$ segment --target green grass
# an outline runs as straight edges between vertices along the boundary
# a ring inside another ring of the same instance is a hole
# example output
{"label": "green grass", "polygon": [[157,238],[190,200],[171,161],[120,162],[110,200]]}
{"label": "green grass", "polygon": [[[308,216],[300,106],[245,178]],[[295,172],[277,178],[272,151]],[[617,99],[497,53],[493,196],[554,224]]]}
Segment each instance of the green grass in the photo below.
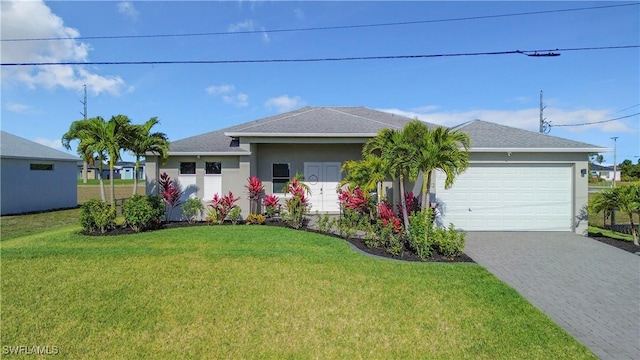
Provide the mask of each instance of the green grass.
{"label": "green grass", "polygon": [[[95,186],[100,184],[98,179],[88,179],[87,183],[84,183],[82,179],[78,179],[77,183],[78,183],[79,186]],[[135,180],[131,179],[115,179],[114,181],[114,185],[116,186],[123,185],[133,185]],[[111,182],[111,180],[104,179],[103,181],[105,185],[105,186],[109,186]],[[138,180],[138,184],[144,186],[145,180]]]}
{"label": "green grass", "polygon": [[90,237],[78,235],[77,230],[61,229],[18,237],[2,242],[1,283],[2,346],[28,345],[57,346],[63,358],[373,358],[568,359],[595,358],[592,353],[514,291],[476,264],[407,263],[371,258],[354,251],[343,241],[322,235],[275,227],[239,226],[208,226],[172,229],[126,236]]}
{"label": "green grass", "polygon": [[624,241],[633,242],[633,237],[631,236],[633,235],[616,232],[598,227],[594,226],[589,226],[588,228],[588,232],[591,233],[600,233],[605,236],[611,238]]}
{"label": "green grass", "polygon": [[73,209],[63,210],[23,215],[9,216],[4,216],[0,217],[0,241],[8,240],[17,237],[44,232],[49,230],[63,227],[70,228],[79,227],[79,221],[80,207]]}

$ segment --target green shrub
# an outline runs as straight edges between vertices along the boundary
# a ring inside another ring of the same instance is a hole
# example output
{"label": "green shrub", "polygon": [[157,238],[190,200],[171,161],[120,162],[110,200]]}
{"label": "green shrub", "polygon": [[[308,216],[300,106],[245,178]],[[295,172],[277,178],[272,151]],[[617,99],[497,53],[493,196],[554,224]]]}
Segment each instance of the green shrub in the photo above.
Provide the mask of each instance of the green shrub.
{"label": "green shrub", "polygon": [[219,213],[217,209],[212,207],[207,207],[207,212],[205,217],[205,221],[209,224],[220,224],[219,217]]}
{"label": "green shrub", "polygon": [[231,210],[228,215],[229,220],[231,221],[233,225],[236,225],[241,219],[242,221],[241,208],[238,206],[234,206]]}
{"label": "green shrub", "polygon": [[126,225],[132,228],[136,233],[147,229],[155,228],[159,225],[164,214],[164,206],[160,198],[153,196],[144,196],[135,194],[124,202],[123,207],[123,214]]}
{"label": "green shrub", "polygon": [[204,210],[204,206],[200,199],[193,197],[189,197],[182,205],[181,209],[182,211],[183,219],[187,220],[188,223],[194,223],[202,213]]}
{"label": "green shrub", "polygon": [[80,219],[81,225],[84,231],[93,232],[98,230],[102,233],[104,233],[115,226],[116,210],[108,203],[101,200],[94,199],[86,202],[82,205]]}
{"label": "green shrub", "polygon": [[266,223],[266,219],[265,215],[259,214],[249,214],[246,220],[246,224],[249,225],[254,224],[258,225],[262,225]]}
{"label": "green shrub", "polygon": [[410,246],[420,258],[424,260],[432,255],[434,244],[434,234],[435,230],[433,226],[432,215],[432,209],[428,209],[412,214],[409,219],[410,229],[410,233],[408,240]]}
{"label": "green shrub", "polygon": [[295,229],[300,229],[306,224],[306,217],[309,211],[310,206],[308,197],[306,196],[307,192],[307,185],[300,183],[294,176],[287,188],[287,193],[291,195],[291,197],[285,200],[285,211],[282,215],[282,219],[291,227]]}
{"label": "green shrub", "polygon": [[436,229],[435,234],[435,243],[438,247],[441,254],[449,258],[455,258],[461,254],[465,246],[465,240],[466,234],[457,232],[453,224],[450,224],[448,229],[444,229],[440,228]]}

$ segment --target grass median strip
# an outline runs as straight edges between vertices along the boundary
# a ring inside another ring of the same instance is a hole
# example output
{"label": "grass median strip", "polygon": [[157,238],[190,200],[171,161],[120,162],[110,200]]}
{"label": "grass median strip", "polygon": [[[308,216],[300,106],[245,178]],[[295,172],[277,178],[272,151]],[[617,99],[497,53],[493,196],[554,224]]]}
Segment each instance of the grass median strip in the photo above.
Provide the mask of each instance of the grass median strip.
{"label": "grass median strip", "polygon": [[43,233],[2,242],[2,345],[45,344],[58,347],[64,357],[136,358],[371,358],[594,358],[590,352],[513,290],[478,265],[466,264],[403,263],[374,259],[355,252],[343,241],[322,235],[282,228],[258,226],[203,226],[165,230],[124,236],[86,237],[71,230]]}

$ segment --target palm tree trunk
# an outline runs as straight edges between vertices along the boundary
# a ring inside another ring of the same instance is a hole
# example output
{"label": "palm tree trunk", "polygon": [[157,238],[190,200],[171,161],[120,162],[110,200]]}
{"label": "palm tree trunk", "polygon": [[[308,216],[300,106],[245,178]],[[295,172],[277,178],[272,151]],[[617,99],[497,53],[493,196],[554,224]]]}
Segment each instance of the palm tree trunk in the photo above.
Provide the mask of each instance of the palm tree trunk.
{"label": "palm tree trunk", "polygon": [[133,191],[132,195],[135,195],[137,193],[138,177],[137,179],[139,164],[139,158],[137,155],[136,158],[134,169],[134,182]]}
{"label": "palm tree trunk", "polygon": [[88,163],[85,158],[85,160],[83,160],[83,182],[85,185],[88,181]]}
{"label": "palm tree trunk", "polygon": [[115,205],[115,195],[114,174],[114,164],[113,157],[110,157],[110,161],[109,165],[110,171],[110,191],[111,189],[110,200],[111,206],[114,207]]}
{"label": "palm tree trunk", "polygon": [[407,237],[410,233],[409,228],[409,224],[408,215],[406,207],[406,202],[404,188],[404,180],[403,176],[399,176],[401,204],[403,220]]}
{"label": "palm tree trunk", "polygon": [[430,189],[432,173],[430,170],[426,175],[424,174],[423,173],[422,195],[421,205],[421,209],[426,210],[427,208],[430,204]]}
{"label": "palm tree trunk", "polygon": [[103,159],[101,155],[99,158],[100,163],[99,168],[99,179],[100,185],[101,197],[102,201],[106,201],[105,186],[104,187],[103,174]]}
{"label": "palm tree trunk", "polygon": [[638,235],[636,231],[633,219],[633,213],[630,212],[629,215],[630,220],[631,232],[633,239],[634,245],[639,246]]}

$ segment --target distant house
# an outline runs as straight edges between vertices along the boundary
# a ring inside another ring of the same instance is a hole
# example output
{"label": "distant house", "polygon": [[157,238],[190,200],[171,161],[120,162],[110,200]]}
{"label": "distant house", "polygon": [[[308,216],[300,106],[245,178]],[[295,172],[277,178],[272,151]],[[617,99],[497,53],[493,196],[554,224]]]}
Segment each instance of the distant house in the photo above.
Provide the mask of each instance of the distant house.
{"label": "distant house", "polygon": [[[336,187],[344,175],[340,169],[346,160],[359,160],[363,144],[383,129],[400,129],[412,119],[361,107],[307,107],[300,109],[171,142],[168,159],[164,160],[150,153],[146,157],[147,193],[157,193],[159,175],[165,172],[183,188],[185,198],[192,195],[209,202],[214,193],[225,194],[230,191],[241,198],[238,203],[246,215],[250,210],[245,186],[250,175],[259,177],[265,187],[265,193],[284,197],[284,186],[297,172],[303,176],[303,181],[311,190],[310,198],[311,212],[336,213],[340,211]],[[457,228],[467,231],[567,231],[583,234],[587,231],[586,211],[588,192],[588,154],[610,151],[601,147],[479,120],[475,120],[452,128],[469,134],[471,140],[470,167],[457,178],[452,188],[444,189],[444,175],[438,172],[432,179],[432,202],[439,204],[443,224],[453,223]],[[383,196],[395,203],[399,198],[399,188],[390,180],[383,183]],[[420,193],[420,179],[414,184],[406,184],[408,189]],[[438,125],[427,123],[427,127],[434,128]]]}
{"label": "distant house", "polygon": [[592,176],[609,181],[613,181],[615,175],[615,181],[621,181],[621,171],[618,167],[614,172],[614,166],[603,166],[595,164],[591,164],[591,172]]}
{"label": "distant house", "polygon": [[72,207],[77,206],[77,180],[76,176],[78,157],[66,153],[5,132],[0,130],[0,215],[16,214]]}
{"label": "distant house", "polygon": [[[134,179],[135,167],[135,162],[119,162],[115,164],[115,168],[119,171],[117,173],[120,179]],[[140,161],[138,165],[138,171],[137,176],[138,180],[145,180],[144,165],[145,167],[144,161]],[[115,175],[114,176],[115,178],[119,178]]]}
{"label": "distant house", "polygon": [[[87,179],[92,180],[98,180],[100,171],[99,170],[98,163],[94,165],[87,165]],[[78,171],[78,175],[77,179],[83,179],[83,160],[79,160],[77,165]],[[103,179],[108,179],[109,175],[109,166],[107,162],[103,166]]]}

